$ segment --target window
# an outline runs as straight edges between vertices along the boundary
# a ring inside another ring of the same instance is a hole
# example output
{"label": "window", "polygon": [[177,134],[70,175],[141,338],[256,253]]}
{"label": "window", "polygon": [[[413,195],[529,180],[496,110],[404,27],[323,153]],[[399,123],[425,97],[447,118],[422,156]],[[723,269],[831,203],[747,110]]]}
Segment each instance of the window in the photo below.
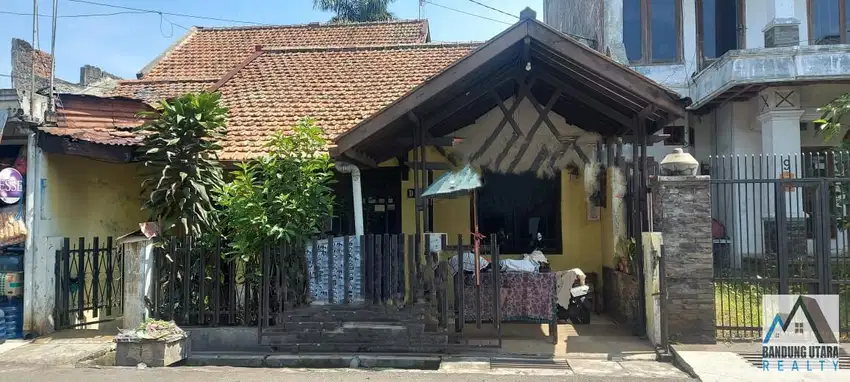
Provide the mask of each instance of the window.
{"label": "window", "polygon": [[485,172],[483,176],[483,187],[478,190],[477,205],[480,232],[489,238],[492,233],[499,236],[500,252],[505,254],[529,253],[533,248],[537,232],[543,237],[539,248],[546,254],[561,254],[561,219],[560,198],[561,194],[560,175],[550,179],[541,179],[532,174],[504,174]]}
{"label": "window", "polygon": [[624,44],[629,61],[634,64],[673,63],[681,61],[681,0],[633,0],[624,2],[623,27]]}
{"label": "window", "polygon": [[794,333],[797,334],[803,334],[804,332],[804,324],[799,322],[795,322],[797,323],[794,323]]}
{"label": "window", "polygon": [[850,14],[850,0],[808,0],[808,13],[810,44],[817,45],[844,44],[848,44],[848,26],[847,21]]}
{"label": "window", "polygon": [[697,0],[698,36],[698,50],[703,64],[707,64],[729,51],[743,48],[744,36],[744,0]]}

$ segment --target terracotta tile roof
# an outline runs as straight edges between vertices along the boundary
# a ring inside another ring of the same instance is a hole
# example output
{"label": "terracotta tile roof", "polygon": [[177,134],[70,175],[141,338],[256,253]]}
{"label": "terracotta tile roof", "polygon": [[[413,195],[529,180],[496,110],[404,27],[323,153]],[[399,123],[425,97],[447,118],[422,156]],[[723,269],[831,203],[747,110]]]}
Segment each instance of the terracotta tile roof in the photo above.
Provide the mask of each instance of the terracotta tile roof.
{"label": "terracotta tile roof", "polygon": [[160,80],[156,81],[146,80],[131,80],[119,81],[116,87],[108,95],[112,96],[132,98],[141,100],[147,103],[152,104],[164,99],[176,97],[186,93],[200,91],[214,85],[220,78],[212,79],[184,80]]}
{"label": "terracotta tile roof", "polygon": [[336,24],[309,24],[301,25],[216,28],[194,28],[184,39],[142,70],[143,79],[152,80],[199,79],[218,78],[247,58],[254,52],[256,46],[273,46],[283,48],[313,46],[352,46],[410,44],[424,43],[429,41],[428,25],[426,20],[401,20],[386,22]]}
{"label": "terracotta tile roof", "polygon": [[364,119],[379,111],[466,55],[481,44],[475,43],[458,44],[420,44],[360,47],[269,49],[257,52],[226,76],[213,88],[221,92],[223,101],[229,109],[228,132],[221,160],[240,160],[262,153],[261,147],[273,131],[290,129],[299,119],[309,116],[316,119],[319,126],[325,129],[329,140],[351,128]]}
{"label": "terracotta tile roof", "polygon": [[53,127],[41,127],[40,129],[48,134],[66,137],[74,139],[109,145],[136,145],[141,140],[130,130],[141,125],[144,121],[136,116],[139,111],[150,110],[150,107],[138,100],[119,98],[104,98],[92,96],[87,96],[60,94],[57,106],[57,125]]}

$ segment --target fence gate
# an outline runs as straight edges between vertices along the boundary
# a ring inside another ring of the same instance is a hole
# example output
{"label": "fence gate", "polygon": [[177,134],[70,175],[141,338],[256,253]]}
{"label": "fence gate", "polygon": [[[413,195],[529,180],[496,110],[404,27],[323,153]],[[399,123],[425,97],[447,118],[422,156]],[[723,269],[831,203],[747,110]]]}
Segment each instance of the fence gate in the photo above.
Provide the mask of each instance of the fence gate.
{"label": "fence gate", "polygon": [[123,306],[124,246],[114,246],[112,236],[102,240],[97,237],[88,240],[82,237],[72,243],[71,238],[64,238],[61,249],[56,251],[55,272],[55,294],[54,325],[57,330],[111,321],[123,314]]}
{"label": "fence gate", "polygon": [[768,294],[838,294],[840,299],[840,332],[844,339],[850,332],[850,266],[847,222],[850,180],[837,165],[839,159],[850,156],[842,153],[814,153],[792,156],[739,156],[711,158],[711,192],[714,241],[713,245],[717,334],[719,339],[738,340],[761,339],[763,320],[762,296]]}

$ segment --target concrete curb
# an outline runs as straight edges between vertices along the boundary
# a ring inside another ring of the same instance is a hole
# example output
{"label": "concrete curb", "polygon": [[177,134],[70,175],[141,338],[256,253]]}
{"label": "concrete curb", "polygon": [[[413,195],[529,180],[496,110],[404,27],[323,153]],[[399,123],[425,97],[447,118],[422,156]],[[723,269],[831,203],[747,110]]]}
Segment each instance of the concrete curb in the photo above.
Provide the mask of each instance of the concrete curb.
{"label": "concrete curb", "polygon": [[688,374],[690,377],[702,381],[699,377],[695,372],[692,367],[692,366],[687,363],[673,346],[670,346],[670,350],[672,354],[673,358],[672,363],[681,370]]}
{"label": "concrete curb", "polygon": [[598,353],[567,353],[565,358],[568,360],[571,359],[600,360],[624,362],[633,361],[658,361],[658,354],[654,353],[626,354]]}
{"label": "concrete curb", "polygon": [[301,354],[295,355],[287,354],[245,353],[195,352],[186,361],[186,366],[220,366],[243,367],[294,368],[305,368],[310,369],[333,368],[405,369],[422,370],[438,370],[443,359],[438,356],[408,356],[357,354]]}

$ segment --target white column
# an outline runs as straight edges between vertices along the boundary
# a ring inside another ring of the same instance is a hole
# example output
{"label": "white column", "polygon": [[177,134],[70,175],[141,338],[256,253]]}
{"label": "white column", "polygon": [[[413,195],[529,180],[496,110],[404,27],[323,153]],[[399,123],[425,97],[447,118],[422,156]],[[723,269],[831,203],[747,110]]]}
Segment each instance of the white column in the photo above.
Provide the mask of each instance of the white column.
{"label": "white column", "polygon": [[[762,178],[798,178],[803,176],[803,169],[800,154],[801,145],[800,130],[800,119],[804,112],[799,106],[800,102],[799,91],[794,88],[768,88],[759,94],[760,113],[757,118],[760,124],[762,139],[762,153],[769,157],[769,162],[762,166]],[[804,217],[802,209],[802,189],[790,188],[785,193],[787,217]],[[774,196],[772,192],[766,198],[765,210],[771,216],[775,216],[774,205]]]}

